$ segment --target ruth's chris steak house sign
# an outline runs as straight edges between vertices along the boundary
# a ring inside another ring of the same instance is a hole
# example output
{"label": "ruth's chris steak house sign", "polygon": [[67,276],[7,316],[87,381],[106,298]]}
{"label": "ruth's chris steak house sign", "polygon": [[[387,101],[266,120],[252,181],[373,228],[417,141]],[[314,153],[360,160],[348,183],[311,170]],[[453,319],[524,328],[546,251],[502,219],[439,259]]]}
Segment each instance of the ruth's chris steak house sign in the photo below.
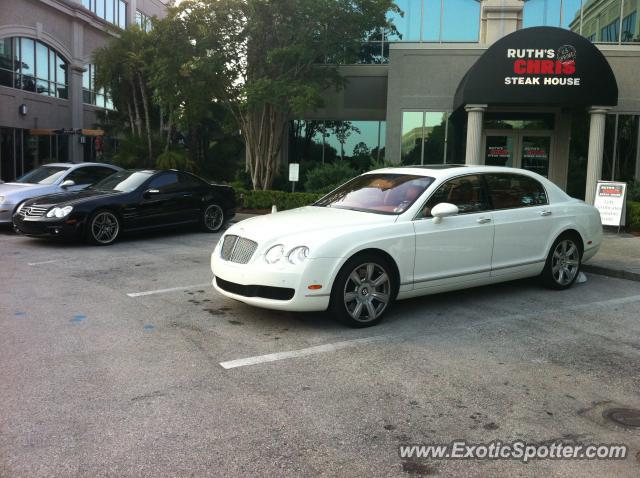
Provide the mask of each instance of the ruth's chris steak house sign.
{"label": "ruth's chris steak house sign", "polygon": [[576,33],[565,29],[550,27],[534,27],[517,31],[502,38],[489,47],[473,64],[459,85],[454,99],[454,110],[472,104],[505,105],[602,106],[613,106],[617,104],[618,90],[614,74],[607,60],[595,45]]}
{"label": "ruth's chris steak house sign", "polygon": [[508,76],[504,78],[504,85],[534,85],[557,86],[580,86],[580,77],[576,77],[576,49],[571,45],[564,45],[556,50],[552,49],[520,49],[510,48],[506,50],[507,58],[513,60],[513,70],[514,76]]}

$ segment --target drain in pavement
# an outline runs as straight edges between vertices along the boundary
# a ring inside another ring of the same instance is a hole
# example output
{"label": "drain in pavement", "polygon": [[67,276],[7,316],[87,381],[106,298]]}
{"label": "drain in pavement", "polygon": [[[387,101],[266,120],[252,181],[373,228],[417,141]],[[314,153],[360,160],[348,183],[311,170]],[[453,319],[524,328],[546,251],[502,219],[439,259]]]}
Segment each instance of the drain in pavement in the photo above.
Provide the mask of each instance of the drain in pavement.
{"label": "drain in pavement", "polygon": [[619,425],[629,428],[640,428],[640,410],[627,408],[614,408],[603,411],[603,418],[610,420]]}

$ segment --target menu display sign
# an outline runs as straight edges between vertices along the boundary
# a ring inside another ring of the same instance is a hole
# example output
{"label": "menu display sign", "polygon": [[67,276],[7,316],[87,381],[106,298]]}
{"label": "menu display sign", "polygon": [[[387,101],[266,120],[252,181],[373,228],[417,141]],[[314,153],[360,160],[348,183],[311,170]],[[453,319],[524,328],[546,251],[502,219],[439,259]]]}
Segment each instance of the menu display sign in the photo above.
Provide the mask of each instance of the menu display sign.
{"label": "menu display sign", "polygon": [[594,203],[594,207],[598,209],[600,213],[602,224],[606,226],[614,226],[619,227],[625,225],[626,201],[627,184],[623,182],[598,181],[596,188],[596,194]]}

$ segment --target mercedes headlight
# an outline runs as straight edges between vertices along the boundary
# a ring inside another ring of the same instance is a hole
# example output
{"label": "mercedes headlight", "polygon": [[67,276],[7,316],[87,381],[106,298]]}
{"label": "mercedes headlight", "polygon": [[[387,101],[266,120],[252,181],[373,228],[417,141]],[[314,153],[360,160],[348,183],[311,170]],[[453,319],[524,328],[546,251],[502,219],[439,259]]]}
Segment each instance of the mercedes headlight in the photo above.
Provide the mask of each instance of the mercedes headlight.
{"label": "mercedes headlight", "polygon": [[47,212],[46,217],[50,218],[52,217],[61,218],[65,217],[70,214],[74,207],[70,206],[59,208],[61,207],[55,207]]}
{"label": "mercedes headlight", "polygon": [[281,243],[277,245],[273,246],[265,253],[265,261],[269,264],[276,264],[282,261],[285,256],[284,252],[284,247]]}
{"label": "mercedes headlight", "polygon": [[305,261],[308,257],[309,253],[309,248],[305,246],[297,246],[290,250],[287,256],[287,261],[291,264],[295,265],[300,264]]}

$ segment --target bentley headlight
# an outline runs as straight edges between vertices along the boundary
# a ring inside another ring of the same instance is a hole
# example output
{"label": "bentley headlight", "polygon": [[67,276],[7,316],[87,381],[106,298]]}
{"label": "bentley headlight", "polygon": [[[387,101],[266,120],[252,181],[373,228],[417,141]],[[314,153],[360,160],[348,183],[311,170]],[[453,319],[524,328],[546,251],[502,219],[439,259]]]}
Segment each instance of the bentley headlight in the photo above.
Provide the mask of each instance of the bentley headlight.
{"label": "bentley headlight", "polygon": [[288,254],[287,253],[287,258],[288,262],[295,265],[300,264],[306,260],[309,254],[309,248],[305,246],[297,246],[290,250]]}
{"label": "bentley headlight", "polygon": [[47,212],[46,217],[50,218],[52,217],[61,218],[65,217],[70,214],[74,207],[70,206],[59,208],[61,207],[55,207]]}
{"label": "bentley headlight", "polygon": [[281,243],[277,245],[273,246],[265,253],[265,261],[269,264],[276,264],[280,262],[284,259],[284,247]]}

